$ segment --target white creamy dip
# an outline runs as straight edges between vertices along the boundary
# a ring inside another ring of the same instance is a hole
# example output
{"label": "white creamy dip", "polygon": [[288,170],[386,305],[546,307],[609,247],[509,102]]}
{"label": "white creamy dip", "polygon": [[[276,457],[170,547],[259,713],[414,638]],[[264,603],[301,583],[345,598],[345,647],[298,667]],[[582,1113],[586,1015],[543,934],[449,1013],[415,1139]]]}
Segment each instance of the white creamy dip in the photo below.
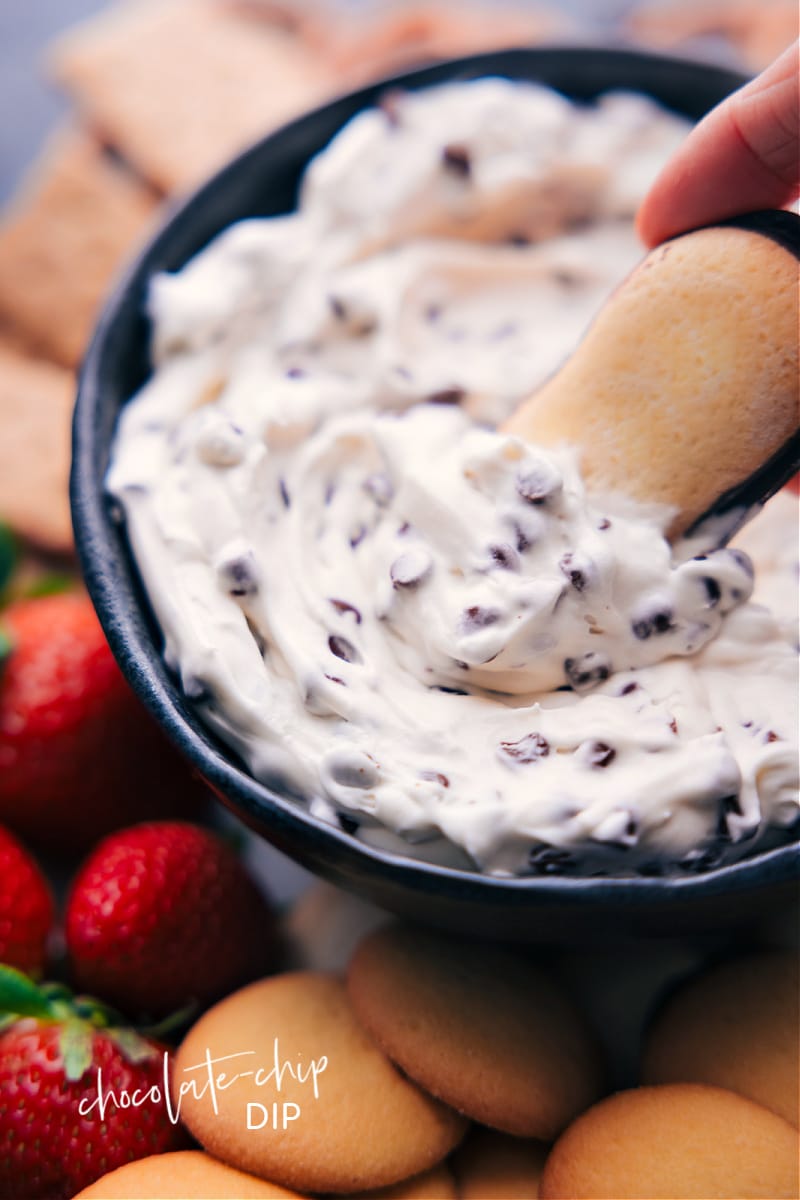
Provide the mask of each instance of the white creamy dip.
{"label": "white creamy dip", "polygon": [[[207,720],[261,780],[288,788],[321,816],[405,853],[500,873],[659,870],[671,862],[693,870],[762,845],[798,817],[796,659],[791,622],[751,602],[753,569],[742,551],[668,545],[664,515],[586,496],[570,452],[544,452],[493,429],[566,357],[604,298],[641,256],[630,219],[658,168],[685,134],[686,124],[640,96],[615,94],[582,108],[539,86],[490,79],[397,96],[352,121],[306,171],[297,214],[234,225],[177,275],[156,277],[150,294],[155,372],[122,414],[107,486],[123,506],[135,555],[165,639],[165,657]],[[782,597],[796,585],[795,506],[782,496],[761,515],[751,545],[768,545],[764,589]]]}

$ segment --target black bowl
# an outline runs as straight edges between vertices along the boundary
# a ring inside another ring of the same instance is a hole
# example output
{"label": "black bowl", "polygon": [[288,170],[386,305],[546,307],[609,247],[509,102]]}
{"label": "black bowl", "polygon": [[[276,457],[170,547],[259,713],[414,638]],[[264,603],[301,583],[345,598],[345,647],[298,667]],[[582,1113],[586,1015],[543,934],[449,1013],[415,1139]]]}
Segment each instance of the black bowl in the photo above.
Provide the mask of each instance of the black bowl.
{"label": "black bowl", "polygon": [[[383,82],[337,100],[274,133],[235,160],[169,216],[165,224],[123,278],[104,310],[82,370],[75,417],[71,493],[76,539],[86,583],[111,646],[130,684],[175,742],[225,802],[248,825],[311,870],[398,913],[462,931],[510,940],[579,939],[630,933],[667,934],[703,930],[743,921],[789,900],[796,890],[798,847],[786,846],[695,876],[580,878],[557,876],[516,879],[497,878],[424,864],[373,848],[313,817],[295,801],[256,782],[199,720],[162,660],[160,635],[151,614],[120,521],[103,488],[117,413],[148,375],[148,328],[143,312],[147,282],[156,271],[178,269],[222,229],[240,218],[289,212],[294,206],[299,177],[307,161],[358,111],[375,103],[387,85]],[[639,90],[695,120],[745,80],[729,70],[617,49],[518,49],[440,64],[393,79],[390,86],[412,89],[445,81],[493,75],[544,82],[580,101],[614,88]]]}

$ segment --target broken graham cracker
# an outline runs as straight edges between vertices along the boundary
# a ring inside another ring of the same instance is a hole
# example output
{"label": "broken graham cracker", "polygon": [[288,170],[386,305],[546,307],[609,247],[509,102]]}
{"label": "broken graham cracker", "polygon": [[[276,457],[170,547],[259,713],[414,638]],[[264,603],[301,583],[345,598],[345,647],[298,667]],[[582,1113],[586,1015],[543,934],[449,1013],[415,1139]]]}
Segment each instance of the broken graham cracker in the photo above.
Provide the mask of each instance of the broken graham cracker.
{"label": "broken graham cracker", "polygon": [[242,149],[278,125],[325,98],[335,89],[335,80],[326,63],[289,30],[279,24],[251,18],[219,0],[128,0],[70,32],[57,43],[51,55],[52,72],[100,134],[162,192],[189,190]]}
{"label": "broken graham cracker", "polygon": [[108,155],[90,136],[76,129],[59,132],[47,148],[0,226],[0,317],[32,350],[70,368],[79,364],[101,302],[117,269],[144,232],[156,207],[155,195]]}
{"label": "broken graham cracker", "polygon": [[75,388],[73,373],[49,362],[34,359],[22,353],[16,345],[0,336],[0,420],[4,429],[0,444],[0,520],[11,526],[19,535],[45,549],[59,553],[70,553],[73,545],[68,496],[71,420]]}

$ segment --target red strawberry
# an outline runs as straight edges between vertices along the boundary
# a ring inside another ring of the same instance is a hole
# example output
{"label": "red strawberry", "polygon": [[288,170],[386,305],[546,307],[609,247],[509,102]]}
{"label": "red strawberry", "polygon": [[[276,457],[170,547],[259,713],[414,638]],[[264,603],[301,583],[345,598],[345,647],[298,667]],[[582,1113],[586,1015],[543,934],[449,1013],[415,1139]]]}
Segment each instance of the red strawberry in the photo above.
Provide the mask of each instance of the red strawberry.
{"label": "red strawberry", "polygon": [[164,1015],[195,1001],[202,1006],[266,972],[275,957],[275,923],[267,903],[232,850],[220,838],[206,830],[182,822],[158,822],[136,826],[108,837],[97,847],[79,873],[67,902],[66,941],[76,985],[95,992],[132,1014]]}
{"label": "red strawberry", "polygon": [[160,732],[126,684],[114,660],[88,598],[83,593],[70,592],[13,603],[0,617],[13,646],[0,674],[0,820],[25,838],[60,850],[85,849],[114,828],[151,816],[189,815],[208,795]]}
{"label": "red strawberry", "polygon": [[43,971],[46,955],[46,944],[54,917],[53,899],[48,885],[38,866],[19,842],[0,826],[0,962],[16,967],[31,974],[39,975]]}
{"label": "red strawberry", "polygon": [[0,1031],[0,1199],[5,1200],[65,1200],[114,1168],[138,1158],[179,1148],[187,1143],[185,1132],[171,1119],[164,1094],[169,1061],[166,1047],[116,1023],[110,1010],[85,998],[74,998],[57,984],[38,988],[22,974],[4,966],[0,970],[0,1009],[5,1014]]}

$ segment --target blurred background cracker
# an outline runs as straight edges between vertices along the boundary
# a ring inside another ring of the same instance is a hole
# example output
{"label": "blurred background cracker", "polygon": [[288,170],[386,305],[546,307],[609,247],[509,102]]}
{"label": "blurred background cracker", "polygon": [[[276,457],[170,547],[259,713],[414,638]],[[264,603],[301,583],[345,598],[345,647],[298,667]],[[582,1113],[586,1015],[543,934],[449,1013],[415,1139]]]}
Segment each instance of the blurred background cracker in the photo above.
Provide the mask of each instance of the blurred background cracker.
{"label": "blurred background cracker", "polygon": [[53,364],[32,359],[0,334],[0,423],[12,435],[0,437],[0,514],[18,533],[38,546],[55,552],[68,553],[73,542],[67,494],[70,451],[70,427],[74,387],[73,373]]}
{"label": "blurred background cracker", "polygon": [[150,223],[156,204],[153,193],[109,155],[91,136],[75,128],[55,134],[0,224],[0,317],[34,352],[70,368],[79,363],[101,301],[117,268]]}

